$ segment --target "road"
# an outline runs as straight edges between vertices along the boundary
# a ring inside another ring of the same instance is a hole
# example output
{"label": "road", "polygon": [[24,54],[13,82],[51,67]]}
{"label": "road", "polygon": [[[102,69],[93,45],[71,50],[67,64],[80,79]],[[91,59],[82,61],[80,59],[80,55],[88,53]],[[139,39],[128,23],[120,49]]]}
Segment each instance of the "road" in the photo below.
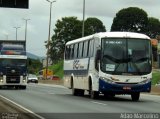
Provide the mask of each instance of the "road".
{"label": "road", "polygon": [[[73,118],[79,119],[77,118],[90,119],[111,118],[118,118],[123,117],[124,119],[126,115],[122,115],[122,114],[129,113],[147,113],[152,114],[150,113],[155,113],[156,118],[160,118],[160,96],[142,94],[139,101],[135,102],[131,101],[131,97],[129,96],[117,96],[114,98],[105,98],[101,95],[100,98],[96,100],[90,99],[87,93],[84,97],[74,96],[71,95],[71,90],[68,89],[62,86],[55,85],[35,84],[29,84],[26,90],[22,90],[6,89],[0,90],[0,97],[6,98],[10,100],[14,103],[28,111],[30,113],[34,113],[40,117],[38,118],[55,119],[75,119]],[[136,116],[134,115],[128,115],[131,116]]]}

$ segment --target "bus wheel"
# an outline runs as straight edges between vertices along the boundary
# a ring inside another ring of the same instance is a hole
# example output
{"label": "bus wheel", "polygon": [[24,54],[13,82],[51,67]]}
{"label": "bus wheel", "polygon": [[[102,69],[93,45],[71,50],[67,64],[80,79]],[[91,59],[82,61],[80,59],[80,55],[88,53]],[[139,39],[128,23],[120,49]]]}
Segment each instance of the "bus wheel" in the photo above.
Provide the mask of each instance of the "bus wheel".
{"label": "bus wheel", "polygon": [[84,90],[80,89],[79,90],[79,94],[80,96],[84,96]]}
{"label": "bus wheel", "polygon": [[93,99],[97,99],[99,96],[99,92],[97,91],[93,91],[93,89],[91,85],[90,93],[90,97]]}
{"label": "bus wheel", "polygon": [[132,101],[138,101],[140,96],[140,92],[135,92],[137,93],[132,93],[131,95]]}
{"label": "bus wheel", "polygon": [[79,94],[79,90],[77,89],[72,88],[72,95],[77,96]]}
{"label": "bus wheel", "polygon": [[90,97],[93,99],[97,99],[99,96],[99,92],[97,91],[91,91]]}

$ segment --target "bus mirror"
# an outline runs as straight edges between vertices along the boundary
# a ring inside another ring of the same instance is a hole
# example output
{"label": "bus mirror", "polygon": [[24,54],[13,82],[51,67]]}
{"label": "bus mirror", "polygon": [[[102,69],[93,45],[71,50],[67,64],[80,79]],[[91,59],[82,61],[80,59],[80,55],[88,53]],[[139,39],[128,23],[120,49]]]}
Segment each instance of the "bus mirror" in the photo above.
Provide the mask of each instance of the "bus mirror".
{"label": "bus mirror", "polygon": [[100,60],[100,55],[101,57],[100,53],[101,55],[101,50],[97,50],[96,57],[97,60]]}

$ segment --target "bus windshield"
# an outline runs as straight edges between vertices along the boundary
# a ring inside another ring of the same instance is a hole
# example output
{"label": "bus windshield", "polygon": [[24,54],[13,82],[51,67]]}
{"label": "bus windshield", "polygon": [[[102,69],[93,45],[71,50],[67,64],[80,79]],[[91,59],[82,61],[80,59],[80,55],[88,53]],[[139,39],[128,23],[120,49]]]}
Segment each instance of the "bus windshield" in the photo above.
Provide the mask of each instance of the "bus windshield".
{"label": "bus windshield", "polygon": [[150,40],[146,39],[133,39],[115,38],[103,38],[102,40],[102,44],[101,51],[102,49],[101,60],[101,69],[102,71],[107,73],[112,74],[122,75],[123,73],[127,73],[135,75],[142,75],[147,74],[151,72],[151,49]]}
{"label": "bus windshield", "polygon": [[24,59],[0,59],[0,66],[20,66],[25,67],[26,65],[26,60]]}

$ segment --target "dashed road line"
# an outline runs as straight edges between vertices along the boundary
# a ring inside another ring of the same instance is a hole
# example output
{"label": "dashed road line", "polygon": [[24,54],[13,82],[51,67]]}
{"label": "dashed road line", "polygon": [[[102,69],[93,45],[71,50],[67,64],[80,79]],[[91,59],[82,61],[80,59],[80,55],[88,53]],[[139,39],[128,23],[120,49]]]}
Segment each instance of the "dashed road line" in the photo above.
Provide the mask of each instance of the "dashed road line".
{"label": "dashed road line", "polygon": [[36,86],[34,87],[39,86],[45,86],[54,87],[63,88],[67,89],[67,88],[61,85],[49,84],[44,84],[40,83],[35,85],[34,84],[28,85],[31,86]]}
{"label": "dashed road line", "polygon": [[102,105],[106,106],[107,104],[94,101],[91,101],[92,103]]}

